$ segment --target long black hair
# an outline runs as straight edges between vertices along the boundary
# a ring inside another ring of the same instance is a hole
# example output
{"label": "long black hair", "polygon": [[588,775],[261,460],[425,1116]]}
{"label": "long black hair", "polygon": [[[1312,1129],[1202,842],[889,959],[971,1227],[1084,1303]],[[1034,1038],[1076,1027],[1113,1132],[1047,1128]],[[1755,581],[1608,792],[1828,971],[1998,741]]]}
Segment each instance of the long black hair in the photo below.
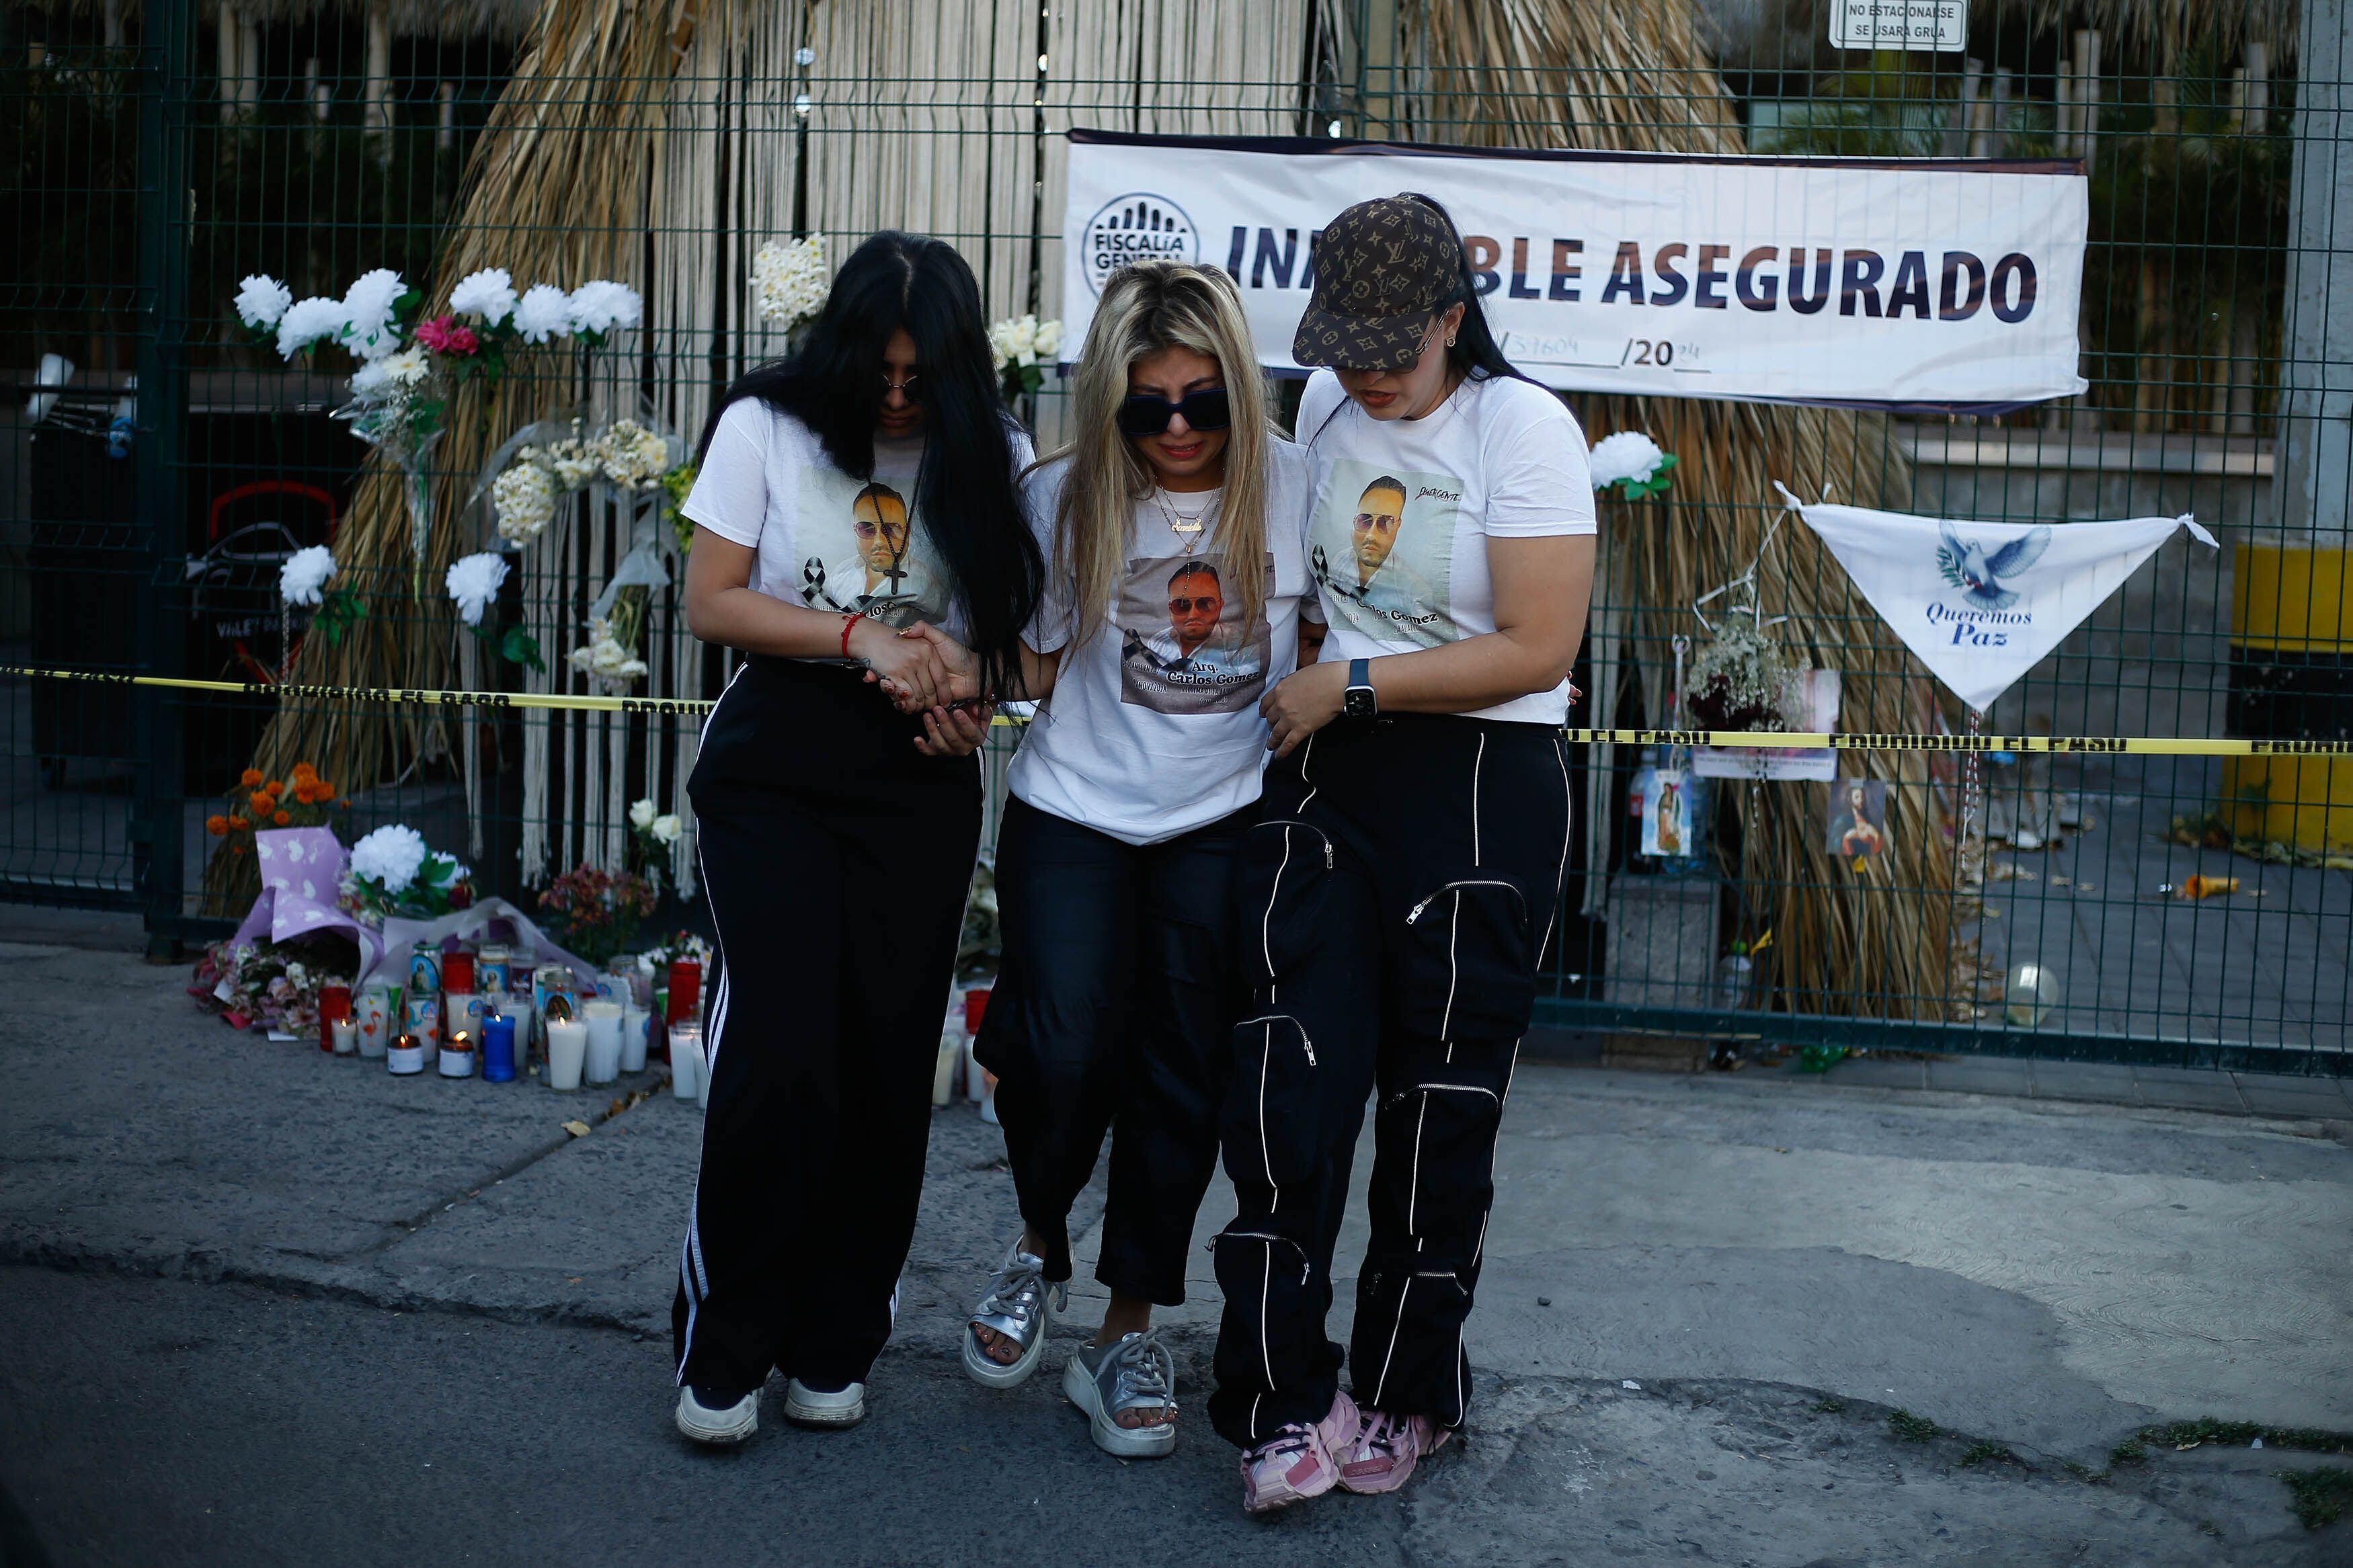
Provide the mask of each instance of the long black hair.
{"label": "long black hair", "polygon": [[1459,259],[1459,275],[1452,293],[1439,309],[1461,303],[1465,310],[1455,340],[1446,350],[1451,370],[1467,380],[1505,376],[1535,383],[1509,362],[1493,335],[1482,307],[1469,254],[1447,209],[1433,197],[1416,192],[1402,192],[1401,198],[1419,202],[1436,213],[1455,243],[1453,249]]}
{"label": "long black hair", "polygon": [[884,395],[882,361],[892,334],[903,329],[915,344],[925,442],[912,504],[920,526],[948,574],[988,693],[1019,689],[1018,640],[1042,595],[1044,564],[1018,499],[1014,444],[1021,427],[1002,408],[976,280],[962,255],[944,240],[887,230],[865,239],[842,266],[798,353],[749,371],[727,390],[702,437],[700,452],[706,453],[723,412],[739,398],[756,397],[799,420],[818,438],[829,460],[847,475],[872,479],[874,428]]}

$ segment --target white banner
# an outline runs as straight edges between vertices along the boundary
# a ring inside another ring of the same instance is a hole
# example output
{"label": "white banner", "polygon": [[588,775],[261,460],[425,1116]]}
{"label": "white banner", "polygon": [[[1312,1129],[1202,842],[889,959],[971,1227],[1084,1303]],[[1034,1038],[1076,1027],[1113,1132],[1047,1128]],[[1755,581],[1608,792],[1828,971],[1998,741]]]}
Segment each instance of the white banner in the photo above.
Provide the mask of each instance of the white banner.
{"label": "white banner", "polygon": [[2022,404],[2082,392],[2076,325],[2089,207],[2075,163],[1509,153],[1296,139],[1153,137],[1077,130],[1071,132],[1061,313],[1066,353],[1078,355],[1103,282],[1123,262],[1155,256],[1225,267],[1240,283],[1262,363],[1297,370],[1289,350],[1312,286],[1312,256],[1322,224],[1356,201],[1411,189],[1440,199],[1466,238],[1491,322],[1508,356],[1527,374],[1557,388],[1670,395],[1939,406]]}
{"label": "white banner", "polygon": [[2216,539],[2189,516],[2058,524],[1947,521],[1840,505],[1800,503],[1784,488],[1782,495],[1828,546],[1864,597],[1926,666],[1970,708],[1981,711],[2052,650],[2175,531],[2185,527],[2202,544],[2218,549]]}

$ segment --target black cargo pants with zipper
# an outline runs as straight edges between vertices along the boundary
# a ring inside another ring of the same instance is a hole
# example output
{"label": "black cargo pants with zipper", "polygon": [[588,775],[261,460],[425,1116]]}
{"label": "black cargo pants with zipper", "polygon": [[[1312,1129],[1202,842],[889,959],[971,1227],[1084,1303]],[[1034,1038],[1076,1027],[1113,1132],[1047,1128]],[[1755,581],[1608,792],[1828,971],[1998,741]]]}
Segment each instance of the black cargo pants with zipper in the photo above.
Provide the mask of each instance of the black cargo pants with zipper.
{"label": "black cargo pants with zipper", "polygon": [[1462,1340],[1482,1257],[1500,1120],[1566,874],[1570,781],[1560,731],[1550,726],[1443,715],[1333,722],[1270,769],[1259,822],[1250,831],[1240,877],[1242,961],[1253,994],[1235,1032],[1236,1057],[1219,1133],[1240,1213],[1213,1245],[1224,1304],[1208,1415],[1221,1436],[1245,1448],[1328,1413],[1345,1354],[1325,1334],[1334,1255],[1366,1100],[1377,1097],[1369,1245],[1360,1268],[1349,1366],[1358,1405],[1458,1426],[1468,1405],[1469,1368]]}

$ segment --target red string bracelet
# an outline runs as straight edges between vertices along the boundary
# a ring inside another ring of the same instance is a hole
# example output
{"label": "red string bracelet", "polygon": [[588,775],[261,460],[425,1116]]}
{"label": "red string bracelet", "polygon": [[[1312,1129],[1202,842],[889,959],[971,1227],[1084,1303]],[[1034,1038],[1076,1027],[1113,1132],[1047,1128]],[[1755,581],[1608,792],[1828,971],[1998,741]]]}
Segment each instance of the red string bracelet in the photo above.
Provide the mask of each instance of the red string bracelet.
{"label": "red string bracelet", "polygon": [[852,632],[860,616],[855,614],[845,614],[845,622],[841,640],[841,656],[846,660],[850,659],[849,640]]}

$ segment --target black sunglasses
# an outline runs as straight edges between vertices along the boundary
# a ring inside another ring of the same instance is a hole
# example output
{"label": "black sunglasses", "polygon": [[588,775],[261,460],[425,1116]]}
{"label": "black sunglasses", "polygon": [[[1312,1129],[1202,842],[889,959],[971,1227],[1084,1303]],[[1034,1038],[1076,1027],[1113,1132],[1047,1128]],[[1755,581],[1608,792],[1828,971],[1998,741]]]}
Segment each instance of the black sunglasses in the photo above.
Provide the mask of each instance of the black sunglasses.
{"label": "black sunglasses", "polygon": [[1191,429],[1207,431],[1226,429],[1231,423],[1228,391],[1222,388],[1197,390],[1175,404],[1156,395],[1132,394],[1125,398],[1116,412],[1116,423],[1124,435],[1138,437],[1158,435],[1166,430],[1174,416],[1181,414]]}

